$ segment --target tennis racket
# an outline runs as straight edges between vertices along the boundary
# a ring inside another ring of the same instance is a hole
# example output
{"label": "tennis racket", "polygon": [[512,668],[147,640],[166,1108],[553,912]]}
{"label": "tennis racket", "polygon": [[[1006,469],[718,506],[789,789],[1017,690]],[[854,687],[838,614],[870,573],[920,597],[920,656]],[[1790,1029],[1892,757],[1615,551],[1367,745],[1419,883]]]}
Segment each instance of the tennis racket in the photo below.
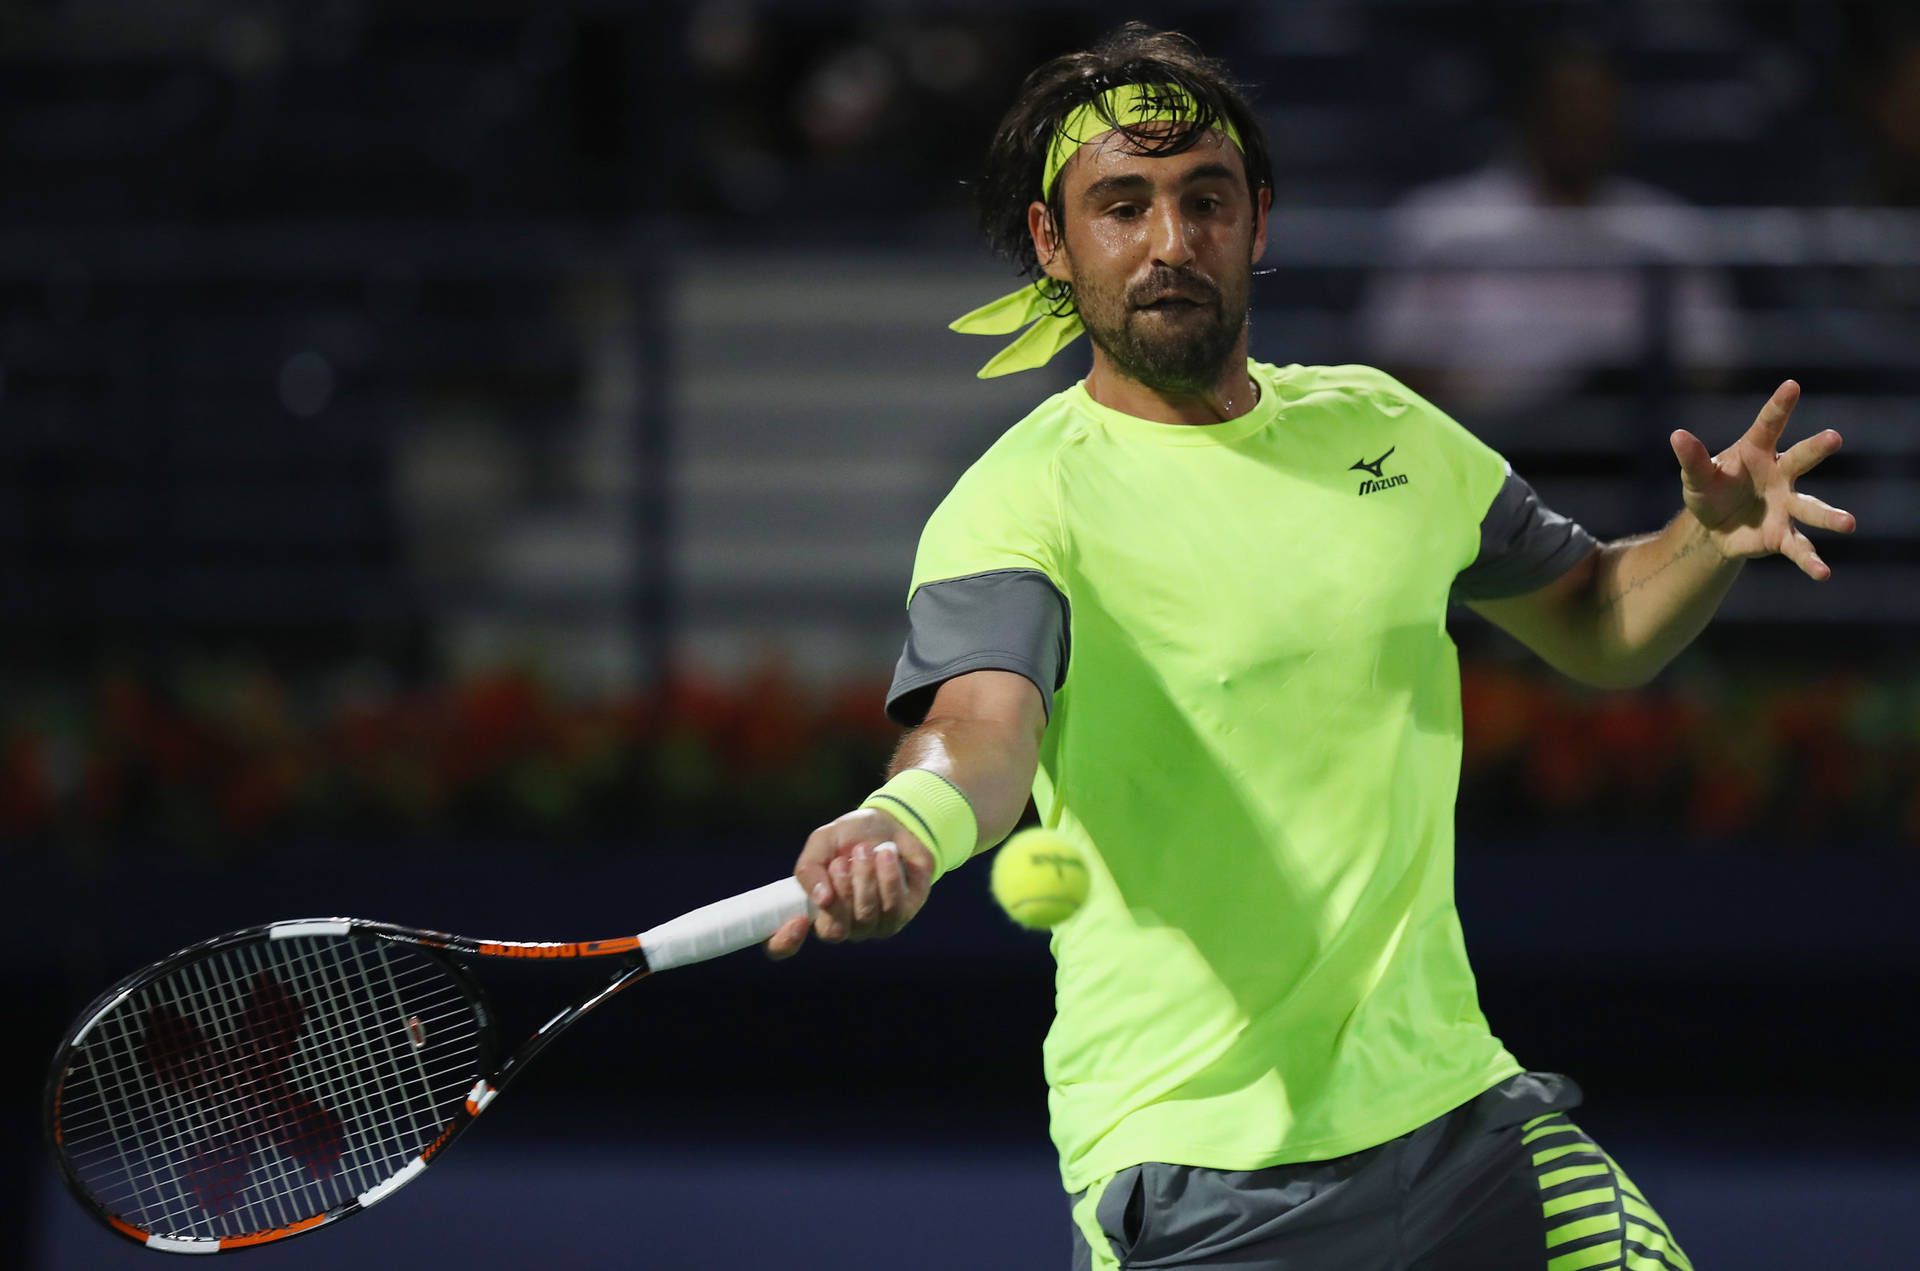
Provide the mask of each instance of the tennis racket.
{"label": "tennis racket", "polygon": [[[756,944],[813,908],[798,880],[789,878],[698,909],[635,936],[579,943],[490,941],[343,917],[287,921],[242,929],[193,945],[122,980],[87,1007],[64,1038],[51,1065],[45,1104],[47,1132],[67,1182],[79,1200],[111,1229],[152,1249],[181,1253],[225,1252],[279,1241],[363,1211],[419,1176],[542,1050],[579,1018],[647,974],[706,960]],[[455,956],[488,959],[606,959],[618,968],[610,981],[562,1009],[504,1059],[490,1002]]]}

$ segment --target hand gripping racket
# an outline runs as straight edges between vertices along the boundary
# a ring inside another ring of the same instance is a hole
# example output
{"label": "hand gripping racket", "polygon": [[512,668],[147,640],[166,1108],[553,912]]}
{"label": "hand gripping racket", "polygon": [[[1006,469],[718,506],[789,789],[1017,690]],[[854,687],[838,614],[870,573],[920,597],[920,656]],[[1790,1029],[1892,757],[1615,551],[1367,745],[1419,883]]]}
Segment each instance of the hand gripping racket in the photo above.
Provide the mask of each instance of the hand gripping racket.
{"label": "hand gripping racket", "polygon": [[[813,912],[800,883],[791,877],[698,909],[640,934],[584,943],[494,942],[350,918],[285,921],[240,930],[191,946],[121,981],[90,1005],[65,1036],[51,1067],[44,1106],[49,1137],[73,1194],[111,1229],[150,1248],[179,1253],[225,1252],[284,1239],[362,1211],[419,1176],[537,1054],[582,1015],[649,973],[714,958],[765,940],[790,919]],[[556,1014],[503,1060],[489,1001],[453,955],[483,958],[612,960],[620,966],[612,980]]]}

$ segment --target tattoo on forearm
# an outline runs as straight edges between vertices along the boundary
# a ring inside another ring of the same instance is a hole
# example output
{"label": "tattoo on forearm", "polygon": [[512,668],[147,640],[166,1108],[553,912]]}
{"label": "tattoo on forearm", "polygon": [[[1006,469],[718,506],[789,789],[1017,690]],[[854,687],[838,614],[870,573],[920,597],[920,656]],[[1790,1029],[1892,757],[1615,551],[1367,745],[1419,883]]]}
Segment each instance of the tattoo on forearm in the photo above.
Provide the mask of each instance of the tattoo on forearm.
{"label": "tattoo on forearm", "polygon": [[1709,541],[1703,537],[1696,537],[1677,549],[1667,560],[1618,587],[1617,591],[1601,599],[1600,610],[1606,612],[1616,608],[1632,593],[1644,587],[1676,564],[1707,546]]}

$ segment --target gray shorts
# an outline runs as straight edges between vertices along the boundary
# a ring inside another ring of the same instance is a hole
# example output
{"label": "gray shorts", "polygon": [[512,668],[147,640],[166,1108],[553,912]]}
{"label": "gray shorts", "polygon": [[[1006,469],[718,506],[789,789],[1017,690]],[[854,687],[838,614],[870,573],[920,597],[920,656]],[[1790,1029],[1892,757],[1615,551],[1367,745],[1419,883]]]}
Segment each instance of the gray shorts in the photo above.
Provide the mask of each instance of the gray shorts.
{"label": "gray shorts", "polygon": [[[1582,1099],[1577,1085],[1556,1073],[1519,1074],[1407,1135],[1345,1157],[1241,1172],[1159,1163],[1135,1165],[1075,1197],[1074,1271],[1122,1268],[1209,1268],[1240,1271],[1691,1271],[1691,1264],[1642,1194],[1604,1151],[1564,1114]],[[1104,1248],[1090,1246],[1088,1226],[1096,1227]]]}

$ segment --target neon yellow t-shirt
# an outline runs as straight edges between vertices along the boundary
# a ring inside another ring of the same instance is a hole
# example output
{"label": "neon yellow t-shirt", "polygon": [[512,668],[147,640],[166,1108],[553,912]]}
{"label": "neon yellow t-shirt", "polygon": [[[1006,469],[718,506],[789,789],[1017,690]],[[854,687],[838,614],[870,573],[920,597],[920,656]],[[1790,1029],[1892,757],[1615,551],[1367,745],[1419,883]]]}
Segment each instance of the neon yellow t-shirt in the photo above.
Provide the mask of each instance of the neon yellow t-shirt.
{"label": "neon yellow t-shirt", "polygon": [[1086,905],[1053,933],[1057,1014],[1044,1048],[1054,1138],[1069,1192],[1144,1160],[1238,1170],[1342,1155],[1397,1137],[1521,1070],[1482,1017],[1453,899],[1453,817],[1462,731],[1456,651],[1444,627],[1451,584],[1478,552],[1481,519],[1507,476],[1503,459],[1450,419],[1377,370],[1249,364],[1262,398],[1248,415],[1213,426],[1149,423],[1097,405],[1079,385],[1047,400],[970,467],[926,525],[912,587],[994,571],[1039,571],[1067,601],[1070,659],[1045,732],[1034,794],[1041,818],[1087,848],[1094,882]]}

